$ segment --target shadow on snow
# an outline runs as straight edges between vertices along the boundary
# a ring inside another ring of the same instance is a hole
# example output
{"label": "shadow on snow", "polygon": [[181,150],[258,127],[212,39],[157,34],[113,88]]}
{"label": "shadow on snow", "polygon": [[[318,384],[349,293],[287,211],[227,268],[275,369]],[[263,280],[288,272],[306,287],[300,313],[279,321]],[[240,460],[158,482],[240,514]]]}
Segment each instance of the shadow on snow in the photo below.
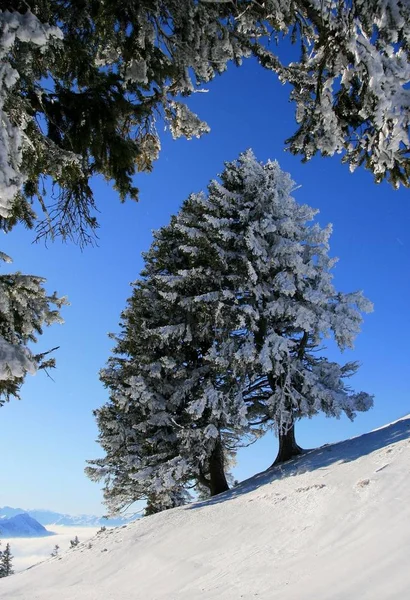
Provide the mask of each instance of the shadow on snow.
{"label": "shadow on snow", "polygon": [[389,425],[366,434],[341,442],[333,444],[327,444],[317,449],[309,450],[302,455],[288,462],[274,466],[242,482],[230,490],[208,500],[188,505],[185,510],[193,510],[225,501],[252,491],[265,484],[291,476],[302,474],[306,472],[326,468],[333,464],[349,462],[396,443],[410,438],[410,415]]}

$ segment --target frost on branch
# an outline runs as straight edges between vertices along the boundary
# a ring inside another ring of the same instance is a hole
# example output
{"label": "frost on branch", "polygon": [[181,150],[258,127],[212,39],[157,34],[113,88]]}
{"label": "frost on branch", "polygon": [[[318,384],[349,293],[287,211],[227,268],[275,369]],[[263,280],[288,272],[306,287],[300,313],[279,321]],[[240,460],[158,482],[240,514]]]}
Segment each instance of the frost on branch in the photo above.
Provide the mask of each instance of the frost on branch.
{"label": "frost on branch", "polygon": [[[35,374],[39,368],[54,367],[54,358],[46,358],[48,352],[34,355],[27,345],[37,341],[37,335],[41,334],[44,326],[63,322],[58,310],[67,302],[65,298],[58,298],[56,294],[47,297],[44,287],[45,280],[40,277],[18,273],[0,275],[0,406],[12,396],[19,397],[19,390],[24,379],[26,373]],[[9,259],[1,252],[1,260]]]}
{"label": "frost on branch", "polygon": [[0,148],[0,217],[5,218],[9,217],[12,202],[25,180],[24,169],[22,164],[24,145],[30,144],[24,131],[28,122],[24,117],[18,126],[12,122],[5,108],[10,92],[20,77],[19,73],[12,65],[9,60],[9,54],[18,42],[30,43],[40,48],[46,46],[50,38],[61,38],[62,34],[58,28],[43,24],[28,10],[23,16],[17,12],[0,11]]}
{"label": "frost on branch", "polygon": [[169,124],[173,138],[185,137],[190,140],[193,137],[200,137],[202,134],[210,131],[209,127],[205,122],[201,121],[197,115],[188,109],[186,105],[176,101],[168,102],[168,105],[165,111],[166,118]]}
{"label": "frost on branch", "polygon": [[2,337],[0,337],[0,380],[2,381],[11,379],[22,378],[26,373],[35,374],[37,370],[37,368],[32,358],[27,349],[15,346],[9,343]]}
{"label": "frost on branch", "polygon": [[342,159],[353,170],[362,164],[374,173],[376,183],[388,178],[394,187],[409,185],[410,171],[409,157],[410,91],[409,33],[410,29],[410,9],[408,3],[389,0],[346,2],[335,3],[329,0],[319,3],[312,0],[303,4],[305,13],[313,28],[309,38],[301,41],[303,52],[302,60],[291,64],[280,75],[283,81],[289,81],[294,87],[290,95],[297,105],[296,119],[300,126],[296,133],[288,140],[290,150],[309,159],[317,152],[327,155],[343,153]]}
{"label": "frost on branch", "polygon": [[[185,98],[226,70],[231,63],[240,66],[244,59],[254,55],[263,67],[274,72],[283,83],[289,83],[291,99],[296,103],[296,132],[288,139],[288,149],[307,160],[317,153],[327,156],[338,153],[352,170],[362,164],[372,172],[377,182],[388,178],[394,187],[410,183],[409,132],[409,51],[410,11],[408,3],[391,0],[340,0],[279,0],[228,2],[202,2],[195,0],[175,0],[123,3],[117,1],[90,3],[35,3],[25,14],[1,12],[0,68],[1,172],[0,227],[9,230],[19,219],[32,226],[37,218],[30,201],[37,197],[47,217],[39,224],[38,236],[62,236],[84,244],[91,241],[98,224],[95,214],[96,204],[90,181],[97,173],[112,181],[121,198],[139,198],[134,176],[138,170],[150,171],[159,153],[158,121],[165,119],[173,136],[192,138],[210,130],[206,124],[186,107]],[[281,43],[285,37],[299,47],[301,58],[287,65],[281,58]],[[43,177],[53,179],[55,196],[50,203],[43,193]],[[22,193],[15,195],[24,182]]]}

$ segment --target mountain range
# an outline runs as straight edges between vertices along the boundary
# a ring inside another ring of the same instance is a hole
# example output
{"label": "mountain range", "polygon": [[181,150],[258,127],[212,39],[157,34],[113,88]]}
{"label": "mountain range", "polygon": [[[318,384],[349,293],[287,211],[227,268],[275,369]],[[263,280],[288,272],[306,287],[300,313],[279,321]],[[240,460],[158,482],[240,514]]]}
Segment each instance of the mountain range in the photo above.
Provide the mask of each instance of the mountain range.
{"label": "mountain range", "polygon": [[54,533],[47,530],[43,525],[26,513],[20,511],[20,513],[15,514],[9,518],[4,517],[0,517],[0,538],[23,537],[44,537],[54,535]]}
{"label": "mountain range", "polygon": [[0,523],[3,523],[2,519],[10,519],[23,513],[27,514],[33,519],[43,526],[52,525],[74,526],[78,527],[119,526],[126,524],[137,517],[127,518],[123,517],[108,519],[92,515],[78,515],[74,516],[44,509],[29,509],[27,510],[5,506],[0,508]]}

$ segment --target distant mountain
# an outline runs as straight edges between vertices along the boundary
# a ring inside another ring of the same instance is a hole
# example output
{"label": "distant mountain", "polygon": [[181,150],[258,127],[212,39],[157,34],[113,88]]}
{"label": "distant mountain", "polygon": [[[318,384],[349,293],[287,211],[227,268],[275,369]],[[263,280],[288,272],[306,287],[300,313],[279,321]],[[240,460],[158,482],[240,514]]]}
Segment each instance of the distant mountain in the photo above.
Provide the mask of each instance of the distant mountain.
{"label": "distant mountain", "polygon": [[2,518],[10,518],[22,513],[27,513],[40,524],[45,525],[58,525],[82,527],[119,526],[126,524],[135,519],[135,517],[129,518],[121,517],[113,519],[107,519],[92,515],[81,515],[73,516],[43,509],[27,510],[5,506],[0,509],[0,524]]}
{"label": "distant mountain", "polygon": [[19,537],[42,537],[54,535],[54,533],[49,531],[42,525],[28,514],[23,512],[15,514],[10,518],[0,518],[0,538]]}

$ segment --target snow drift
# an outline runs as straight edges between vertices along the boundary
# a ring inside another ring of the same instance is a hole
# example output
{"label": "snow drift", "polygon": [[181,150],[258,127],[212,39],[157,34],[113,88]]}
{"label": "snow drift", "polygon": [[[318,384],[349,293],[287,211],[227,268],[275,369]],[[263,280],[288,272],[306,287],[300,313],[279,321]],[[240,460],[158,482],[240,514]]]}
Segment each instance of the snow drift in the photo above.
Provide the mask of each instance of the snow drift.
{"label": "snow drift", "polygon": [[174,600],[217,599],[344,600],[348,599],[375,600],[403,600],[410,588],[410,572],[408,568],[408,549],[410,545],[410,416],[378,430],[354,439],[314,450],[284,466],[259,474],[230,491],[211,500],[167,511],[96,535],[92,540],[28,570],[0,581],[0,598],[18,600],[127,600]]}

